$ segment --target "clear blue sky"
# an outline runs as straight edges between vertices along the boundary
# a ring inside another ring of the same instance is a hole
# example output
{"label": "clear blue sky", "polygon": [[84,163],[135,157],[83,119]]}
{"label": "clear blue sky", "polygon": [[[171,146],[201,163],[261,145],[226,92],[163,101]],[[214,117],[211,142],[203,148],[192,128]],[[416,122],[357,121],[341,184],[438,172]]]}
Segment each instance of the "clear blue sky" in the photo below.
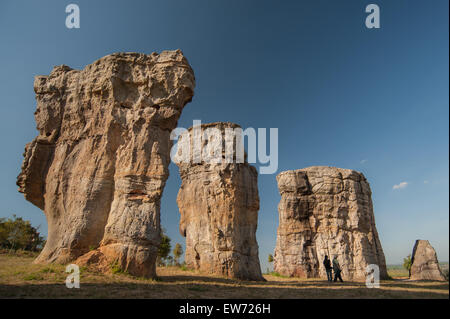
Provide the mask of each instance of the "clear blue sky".
{"label": "clear blue sky", "polygon": [[[79,69],[105,55],[119,51],[148,53],[181,48],[195,71],[197,82],[194,100],[185,108],[178,126],[190,127],[194,118],[203,122],[230,121],[246,127],[279,127],[279,172],[314,165],[326,165],[355,169],[363,172],[371,184],[377,226],[388,264],[400,263],[410,252],[416,239],[428,239],[435,248],[441,261],[449,261],[449,82],[448,1],[362,0],[298,1],[186,0],[130,1],[1,1],[0,5],[0,94],[1,98],[0,131],[2,149],[0,170],[1,218],[15,214],[30,220],[47,233],[45,215],[22,197],[15,184],[22,160],[23,147],[37,135],[33,113],[36,106],[33,89],[33,76],[49,74],[54,65],[65,64]],[[261,201],[257,234],[263,271],[267,268],[267,256],[275,248],[279,195],[274,175],[261,175],[258,182]],[[161,213],[162,222],[173,242],[185,243],[178,231],[179,212],[175,200],[181,182],[175,165],[171,164],[170,177],[163,195]],[[368,3],[377,3],[381,9],[381,29],[365,29],[365,8]],[[81,12],[81,28],[69,30],[65,26],[65,6],[71,2],[79,4]],[[405,181],[406,188],[392,188]]]}

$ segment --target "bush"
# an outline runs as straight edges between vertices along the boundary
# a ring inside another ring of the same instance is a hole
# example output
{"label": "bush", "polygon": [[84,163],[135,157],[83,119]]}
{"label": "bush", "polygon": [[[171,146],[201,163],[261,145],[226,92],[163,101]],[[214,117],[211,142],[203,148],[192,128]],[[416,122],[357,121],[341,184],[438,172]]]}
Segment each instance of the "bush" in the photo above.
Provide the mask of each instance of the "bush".
{"label": "bush", "polygon": [[126,273],[121,267],[118,261],[117,260],[110,264],[111,273],[112,272],[114,274],[119,274]]}
{"label": "bush", "polygon": [[171,240],[165,233],[165,231],[162,227],[161,232],[161,242],[159,247],[158,248],[157,261],[157,265],[160,266],[165,266],[169,255],[171,250]]}
{"label": "bush", "polygon": [[45,241],[38,231],[38,228],[33,227],[29,221],[26,221],[19,217],[13,214],[13,218],[0,218],[0,248],[16,250],[38,251],[42,249],[45,243]]}
{"label": "bush", "polygon": [[173,251],[174,258],[173,258],[176,265],[179,266],[180,266],[179,260],[183,253],[183,249],[181,245],[182,244],[177,243]]}
{"label": "bush", "polygon": [[411,255],[408,255],[407,257],[403,259],[403,267],[407,270],[408,270],[409,275],[410,277],[411,266],[412,264]]}

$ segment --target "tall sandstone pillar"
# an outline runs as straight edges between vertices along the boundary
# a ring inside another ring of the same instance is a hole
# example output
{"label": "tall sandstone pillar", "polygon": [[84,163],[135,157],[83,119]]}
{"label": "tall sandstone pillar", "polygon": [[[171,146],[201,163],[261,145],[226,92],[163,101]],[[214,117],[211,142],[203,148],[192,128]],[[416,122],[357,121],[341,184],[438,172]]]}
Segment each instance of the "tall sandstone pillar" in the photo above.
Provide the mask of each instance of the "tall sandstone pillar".
{"label": "tall sandstone pillar", "polygon": [[311,278],[317,277],[326,278],[326,273],[322,262],[326,254],[332,259],[336,255],[343,271],[343,277],[351,280],[365,279],[366,267],[370,264],[378,265],[381,279],[387,278],[385,258],[375,225],[370,187],[363,174],[352,170],[329,167],[317,167],[282,172],[277,176],[277,180],[281,198],[278,208],[279,212],[279,223],[274,260],[274,270],[284,275]]}
{"label": "tall sandstone pillar", "polygon": [[35,117],[39,134],[32,142],[26,145],[22,170],[17,180],[20,192],[24,193],[25,198],[43,210],[48,220],[48,239],[43,250],[35,261],[42,263],[66,263],[79,258],[76,263],[93,263],[105,270],[113,264],[134,275],[150,277],[155,276],[155,261],[160,239],[160,201],[168,174],[171,147],[170,132],[176,125],[184,106],[192,100],[195,83],[193,71],[181,51],[165,51],[160,54],[117,53],[106,56],[80,70],[74,70],[64,65],[55,67],[49,76],[36,76],[34,84],[37,102]]}
{"label": "tall sandstone pillar", "polygon": [[[188,267],[209,273],[247,280],[264,280],[261,274],[256,236],[259,202],[257,183],[257,170],[246,162],[242,163],[209,163],[203,159],[198,163],[194,163],[193,159],[199,155],[192,140],[195,134],[191,128],[188,135],[182,135],[178,143],[179,147],[183,143],[183,139],[189,138],[192,152],[187,162],[178,162],[182,183],[177,199],[179,210],[181,215],[180,226],[180,232],[186,239],[185,261]],[[206,129],[217,129],[222,136],[222,143],[225,143],[225,129],[232,129],[239,128],[237,124],[219,122],[200,126],[207,137]],[[202,149],[207,150],[211,143],[217,143],[217,139],[202,139]],[[220,157],[225,157],[220,151]]]}

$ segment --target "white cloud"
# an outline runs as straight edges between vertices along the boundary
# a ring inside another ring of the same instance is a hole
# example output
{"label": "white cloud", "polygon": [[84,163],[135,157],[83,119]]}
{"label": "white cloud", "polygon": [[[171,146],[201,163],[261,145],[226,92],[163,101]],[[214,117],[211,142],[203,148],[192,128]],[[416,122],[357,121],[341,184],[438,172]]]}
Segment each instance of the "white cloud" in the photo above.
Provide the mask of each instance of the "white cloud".
{"label": "white cloud", "polygon": [[408,186],[408,182],[401,182],[401,183],[394,185],[393,187],[394,191],[396,189],[402,189]]}
{"label": "white cloud", "polygon": [[360,161],[360,164],[364,164],[368,162],[368,160],[366,159],[364,159]]}
{"label": "white cloud", "polygon": [[429,182],[430,181],[426,180],[425,179],[424,184],[428,184]]}

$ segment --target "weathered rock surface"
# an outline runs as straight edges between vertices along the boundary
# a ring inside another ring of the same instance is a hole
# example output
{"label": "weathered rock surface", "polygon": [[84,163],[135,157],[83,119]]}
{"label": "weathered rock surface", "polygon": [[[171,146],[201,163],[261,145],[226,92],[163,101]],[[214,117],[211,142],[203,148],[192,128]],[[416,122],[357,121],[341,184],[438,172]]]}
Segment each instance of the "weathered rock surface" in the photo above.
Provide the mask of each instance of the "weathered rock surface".
{"label": "weathered rock surface", "polygon": [[431,245],[428,240],[416,240],[413,250],[411,261],[410,280],[425,280],[442,281],[446,281],[446,279],[442,272],[438,262],[437,255],[434,249]]}
{"label": "weathered rock surface", "polygon": [[326,278],[326,273],[322,262],[326,254],[331,258],[336,255],[341,266],[344,279],[365,279],[366,266],[370,264],[375,264],[379,266],[380,278],[387,278],[387,273],[384,254],[380,243],[375,225],[370,187],[363,174],[352,170],[329,167],[310,167],[303,169],[282,172],[277,177],[281,200],[278,207],[279,211],[279,224],[277,236],[277,242],[274,257],[274,270],[284,275],[310,278],[315,277]]}
{"label": "weathered rock surface", "polygon": [[51,262],[66,263],[82,256],[76,263],[87,263],[94,262],[106,269],[112,262],[132,274],[142,276],[154,276],[156,254],[160,239],[160,200],[168,173],[171,143],[169,136],[186,104],[192,100],[195,83],[193,71],[180,51],[165,51],[160,54],[116,53],[102,58],[81,70],[74,70],[64,65],[55,67],[49,76],[36,76],[34,84],[37,102],[35,117],[39,134],[25,149],[23,165],[17,183],[25,198],[43,210],[48,220],[48,240],[36,262],[47,263]]}
{"label": "weathered rock surface", "polygon": [[[189,137],[192,151],[190,156],[191,160],[186,163],[177,163],[182,180],[182,184],[178,194],[177,201],[181,216],[180,225],[180,233],[186,237],[186,244],[185,261],[188,267],[214,274],[248,280],[264,280],[261,273],[258,255],[258,245],[256,239],[256,234],[259,204],[259,198],[257,184],[257,170],[246,162],[237,164],[235,160],[231,163],[193,163],[192,159],[199,154],[194,149],[192,140],[193,134],[188,137],[180,137],[179,144]],[[222,142],[226,141],[223,133],[226,128],[240,127],[234,123],[215,123],[202,125],[201,129],[216,128],[222,133]],[[215,143],[204,139],[202,144],[204,149],[208,149],[208,143]]]}

